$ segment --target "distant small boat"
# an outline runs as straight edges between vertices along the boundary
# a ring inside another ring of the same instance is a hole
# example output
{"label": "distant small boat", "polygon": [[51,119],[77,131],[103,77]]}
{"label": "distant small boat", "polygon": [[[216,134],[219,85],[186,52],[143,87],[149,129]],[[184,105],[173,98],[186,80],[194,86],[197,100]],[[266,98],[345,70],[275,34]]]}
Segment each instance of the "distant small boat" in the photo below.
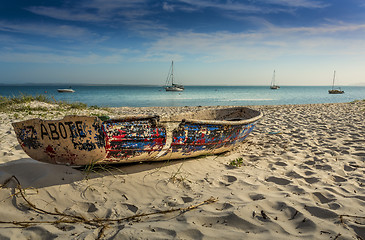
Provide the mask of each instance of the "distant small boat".
{"label": "distant small boat", "polygon": [[336,71],[334,71],[333,81],[332,88],[331,90],[328,90],[329,94],[343,94],[344,92],[344,91],[340,89],[342,88],[336,89],[334,88],[335,80]]}
{"label": "distant small boat", "polygon": [[173,66],[173,60],[168,74],[168,75],[165,86],[165,90],[168,91],[180,91],[178,92],[184,91],[184,87],[183,85],[174,83]]}
{"label": "distant small boat", "polygon": [[71,87],[67,89],[57,89],[58,92],[64,92],[71,93],[75,92]]}
{"label": "distant small boat", "polygon": [[275,71],[274,69],[273,76],[271,83],[270,89],[278,89],[281,87],[275,84]]}

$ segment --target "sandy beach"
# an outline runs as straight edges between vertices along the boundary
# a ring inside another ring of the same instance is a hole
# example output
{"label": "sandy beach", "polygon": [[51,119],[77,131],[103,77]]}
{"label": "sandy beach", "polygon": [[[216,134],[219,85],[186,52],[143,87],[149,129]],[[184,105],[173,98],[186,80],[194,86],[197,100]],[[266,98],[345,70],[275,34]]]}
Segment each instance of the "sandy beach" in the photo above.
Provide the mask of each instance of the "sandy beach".
{"label": "sandy beach", "polygon": [[[350,103],[273,106],[255,106],[249,107],[262,111],[264,115],[248,138],[234,150],[223,154],[178,161],[143,163],[82,169],[72,167],[42,163],[29,158],[18,144],[11,123],[40,116],[37,111],[0,113],[0,239],[339,239],[365,239],[365,100]],[[208,107],[165,107],[136,108],[122,107],[108,109],[82,110],[70,114],[106,114],[112,116],[127,114],[156,114],[164,116]],[[71,112],[54,112],[52,105],[47,105],[48,113],[42,113],[44,118],[53,119],[62,117]]]}

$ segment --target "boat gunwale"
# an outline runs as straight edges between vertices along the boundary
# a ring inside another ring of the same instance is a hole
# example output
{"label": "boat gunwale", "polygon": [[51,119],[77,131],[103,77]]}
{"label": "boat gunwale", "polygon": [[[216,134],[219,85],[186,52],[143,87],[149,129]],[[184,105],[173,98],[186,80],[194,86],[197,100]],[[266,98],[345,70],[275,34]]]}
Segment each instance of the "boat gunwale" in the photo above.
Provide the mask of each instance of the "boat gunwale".
{"label": "boat gunwale", "polygon": [[160,118],[160,116],[158,115],[146,115],[142,114],[138,115],[133,115],[129,114],[131,115],[124,115],[121,117],[112,118],[105,120],[104,121],[99,118],[103,123],[113,122],[118,121],[122,121],[124,122],[129,121],[133,121],[150,120],[157,120],[157,122]]}
{"label": "boat gunwale", "polygon": [[201,119],[187,118],[183,118],[178,120],[174,120],[173,117],[161,117],[158,115],[143,115],[145,114],[137,115],[125,115],[122,117],[115,118],[111,118],[101,122],[105,123],[117,121],[131,121],[148,120],[152,119],[157,120],[160,124],[167,123],[187,123],[204,124],[227,125],[242,125],[251,123],[256,121],[263,117],[263,113],[257,110],[252,109],[247,107],[232,107],[230,108],[217,109],[209,110],[201,110],[204,111],[229,110],[248,109],[255,112],[260,113],[256,116],[251,118],[239,120],[240,121],[221,120]]}
{"label": "boat gunwale", "polygon": [[170,118],[170,120],[164,119],[159,122],[164,123],[179,123],[179,122],[183,123],[204,124],[225,125],[233,126],[238,125],[243,125],[255,122],[259,120],[259,119],[263,117],[263,113],[261,111],[255,110],[251,108],[245,107],[231,107],[227,108],[208,110],[201,110],[204,111],[224,111],[222,110],[235,111],[245,109],[254,112],[258,114],[257,116],[246,119],[239,120],[237,121],[233,121],[228,119],[224,120],[203,119],[189,118],[189,117],[178,119],[180,120],[174,120]]}
{"label": "boat gunwale", "polygon": [[[98,116],[76,115],[74,114],[70,115],[66,115],[62,118],[56,119],[48,119],[36,118],[19,121],[19,123],[22,122],[35,120],[48,121],[60,121],[64,120],[68,118],[77,117],[85,117],[98,118],[102,124],[115,122],[122,121],[124,122],[129,121],[154,120],[159,123],[184,123],[205,124],[228,125],[239,125],[248,124],[256,121],[263,117],[263,113],[259,111],[250,108],[242,107],[236,108],[230,108],[218,109],[221,110],[230,110],[241,109],[245,108],[260,114],[256,116],[251,118],[239,120],[238,121],[222,120],[199,119],[189,118],[182,118],[178,120],[174,120],[173,117],[169,117],[165,118],[158,115],[143,115],[145,114],[137,115],[125,115],[121,117],[113,118],[108,119],[103,121]],[[210,109],[206,111],[211,111]]]}
{"label": "boat gunwale", "polygon": [[181,123],[182,122],[189,123],[202,124],[206,124],[225,125],[231,125],[229,126],[238,125],[242,125],[252,123],[258,120],[262,117],[263,117],[263,113],[261,111],[260,114],[257,116],[252,118],[240,120],[238,121],[220,120],[207,120],[189,119],[182,119]]}

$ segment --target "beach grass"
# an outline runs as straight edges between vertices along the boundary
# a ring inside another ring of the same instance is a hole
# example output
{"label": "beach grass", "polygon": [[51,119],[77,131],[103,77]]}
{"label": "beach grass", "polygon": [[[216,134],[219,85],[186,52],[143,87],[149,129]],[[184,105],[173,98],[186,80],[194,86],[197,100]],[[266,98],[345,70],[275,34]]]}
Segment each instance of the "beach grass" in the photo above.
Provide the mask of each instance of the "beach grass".
{"label": "beach grass", "polygon": [[19,111],[26,111],[33,110],[42,111],[46,111],[50,110],[46,107],[40,106],[33,106],[27,105],[33,102],[37,102],[49,104],[54,104],[58,106],[57,111],[64,109],[98,109],[97,105],[88,107],[87,104],[79,102],[71,102],[71,103],[64,101],[58,101],[53,97],[49,97],[45,95],[40,95],[32,96],[34,95],[19,94],[21,95],[9,97],[0,96],[0,111],[5,112],[16,110]]}
{"label": "beach grass", "polygon": [[[10,97],[0,96],[0,111],[5,112],[7,112],[14,109],[14,106],[21,104],[28,103],[30,103],[34,101],[49,103],[52,101],[44,95],[41,95],[35,96],[20,94],[22,95]],[[19,109],[22,110],[29,110],[27,109]]]}
{"label": "beach grass", "polygon": [[237,167],[241,167],[243,163],[243,158],[241,157],[237,158],[236,159],[231,161],[229,164],[229,166]]}
{"label": "beach grass", "polygon": [[97,106],[88,106],[87,104],[79,102],[69,102],[56,100],[53,96],[51,97],[44,95],[34,95],[19,94],[21,95],[8,97],[0,96],[0,112],[11,114],[14,119],[24,118],[24,116],[45,117],[54,117],[54,113],[59,116],[70,114],[81,114],[86,111],[93,116],[104,118],[111,112],[106,108],[101,108]]}

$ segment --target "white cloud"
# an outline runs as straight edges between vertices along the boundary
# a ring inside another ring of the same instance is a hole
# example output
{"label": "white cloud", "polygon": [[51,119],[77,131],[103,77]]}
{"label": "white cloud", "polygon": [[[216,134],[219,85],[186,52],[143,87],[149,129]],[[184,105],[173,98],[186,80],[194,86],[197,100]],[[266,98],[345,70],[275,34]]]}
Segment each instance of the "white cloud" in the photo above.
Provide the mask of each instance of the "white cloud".
{"label": "white cloud", "polygon": [[[221,11],[226,11],[240,13],[261,13],[284,12],[292,12],[293,10],[289,8],[308,8],[312,9],[319,8],[324,8],[329,6],[329,4],[320,1],[310,0],[260,0],[256,1],[262,4],[258,4],[253,1],[244,3],[240,2],[227,1],[223,2],[219,1],[213,1],[203,0],[199,1],[191,0],[180,0],[176,2],[178,2],[190,5],[191,7],[195,7],[197,9],[210,8],[217,9]],[[184,10],[182,6],[180,10]]]}
{"label": "white cloud", "polygon": [[181,2],[187,4],[196,8],[215,8],[221,10],[231,11],[238,12],[260,12],[261,8],[253,5],[240,3],[235,3],[230,1],[223,3],[216,1],[210,1],[202,0],[198,1],[192,0],[178,0]]}
{"label": "white cloud", "polygon": [[87,12],[81,10],[69,9],[64,8],[64,9],[54,7],[34,6],[33,7],[29,7],[27,10],[35,14],[44,16],[56,19],[74,21],[93,22],[97,22],[104,21],[106,20],[105,16],[100,15],[96,14],[87,13]]}
{"label": "white cloud", "polygon": [[162,7],[163,9],[164,10],[169,12],[173,12],[174,10],[174,6],[173,5],[166,2],[164,2]]}
{"label": "white cloud", "polygon": [[81,1],[71,6],[57,7],[33,6],[26,9],[35,14],[45,16],[56,19],[73,21],[90,22],[107,22],[120,21],[123,19],[134,19],[143,17],[151,13],[148,8],[146,4],[146,0],[90,0],[86,1]]}
{"label": "white cloud", "polygon": [[34,6],[27,8],[27,10],[35,14],[55,19],[69,21],[90,23],[95,24],[111,31],[115,31],[117,29],[124,31],[127,29],[134,32],[143,33],[143,31],[147,30],[149,34],[153,31],[157,31],[166,30],[166,26],[158,22],[158,20],[150,20],[146,17],[156,13],[150,10],[151,5],[147,4],[146,0],[112,0],[108,1],[102,0],[88,0],[78,2],[72,6],[56,7]]}
{"label": "white cloud", "polygon": [[83,64],[110,63],[119,63],[125,61],[165,61],[169,59],[196,59],[207,62],[240,61],[273,60],[279,57],[302,56],[308,56],[312,57],[321,56],[342,55],[363,56],[365,53],[363,37],[353,38],[338,38],[337,35],[351,35],[355,33],[360,36],[365,36],[365,25],[345,24],[341,25],[325,25],[316,27],[288,28],[271,26],[251,33],[233,33],[227,32],[201,33],[190,31],[186,31],[168,35],[163,33],[144,49],[130,49],[104,48],[100,45],[93,50],[99,54],[93,53],[84,54],[81,50],[67,51],[48,49],[41,46],[13,44],[1,49],[0,61],[41,62],[53,62]]}
{"label": "white cloud", "polygon": [[67,55],[59,53],[41,52],[32,51],[26,52],[10,52],[4,51],[0,53],[0,62],[12,62],[35,63],[54,63],[77,64],[83,65],[94,64],[110,64],[121,63],[124,59],[123,55],[119,54],[101,55],[92,53],[86,54],[75,54],[75,53]]}
{"label": "white cloud", "polygon": [[286,33],[287,34],[294,34],[301,33],[309,35],[328,34],[340,33],[347,32],[351,32],[364,31],[365,29],[365,24],[347,24],[341,23],[343,24],[335,24],[337,25],[329,24],[325,24],[321,26],[317,27],[290,27],[286,28],[278,27],[273,26],[271,30],[271,31],[276,32],[280,34]]}
{"label": "white cloud", "polygon": [[295,55],[302,56],[345,55],[361,55],[365,53],[363,37],[358,39],[350,38],[338,38],[337,35],[352,35],[349,33],[356,33],[363,36],[365,35],[365,25],[361,24],[345,24],[340,26],[336,25],[325,25],[317,27],[288,28],[280,27],[274,27],[262,29],[258,31],[250,33],[235,33],[223,32],[209,33],[181,32],[176,34],[163,37],[152,44],[148,51],[149,55],[165,53],[173,53],[198,58],[207,61],[246,60],[267,60],[282,56],[291,56]]}
{"label": "white cloud", "polygon": [[322,1],[310,0],[266,0],[262,1],[262,2],[270,4],[274,4],[283,6],[288,7],[293,7],[310,8],[314,9],[315,8],[324,8],[329,6],[329,4]]}
{"label": "white cloud", "polygon": [[0,30],[5,32],[22,33],[34,35],[40,35],[49,37],[54,38],[65,38],[70,39],[77,40],[96,37],[96,35],[88,30],[84,28],[74,26],[66,25],[45,24],[41,23],[21,23],[21,24],[3,21],[0,21]]}

